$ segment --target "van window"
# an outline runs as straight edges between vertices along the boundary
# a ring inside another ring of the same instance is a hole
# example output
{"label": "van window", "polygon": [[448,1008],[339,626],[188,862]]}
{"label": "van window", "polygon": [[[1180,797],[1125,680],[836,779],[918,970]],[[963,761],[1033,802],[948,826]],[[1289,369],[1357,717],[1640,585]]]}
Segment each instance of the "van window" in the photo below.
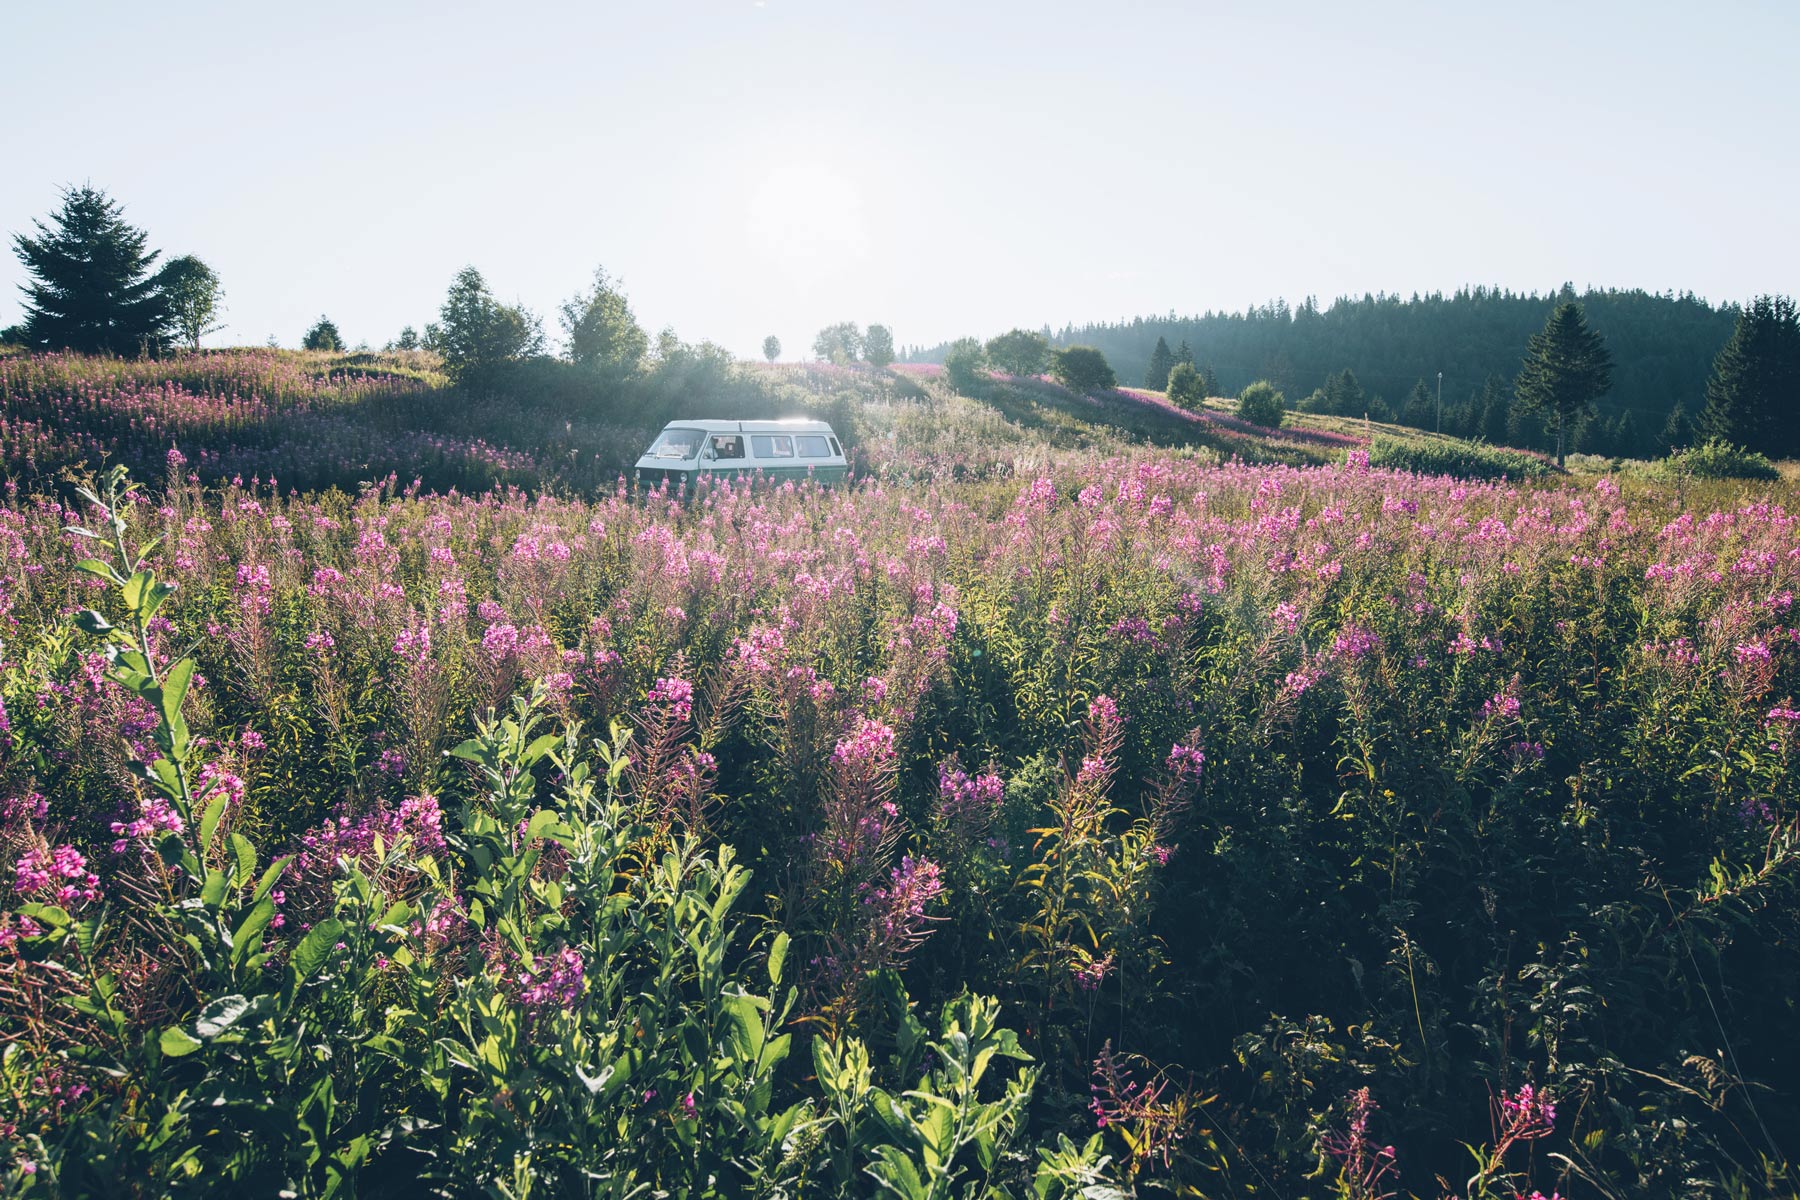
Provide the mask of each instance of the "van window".
{"label": "van window", "polygon": [[752,435],[751,440],[754,456],[759,459],[778,458],[794,458],[793,438],[789,435]]}
{"label": "van window", "polygon": [[843,453],[840,445],[837,439],[834,437],[830,439],[831,450],[834,456],[842,457]]}
{"label": "van window", "polygon": [[742,435],[730,434],[728,435],[714,435],[711,439],[711,446],[714,459],[722,461],[729,460],[738,460],[744,458],[744,444]]}
{"label": "van window", "polygon": [[831,455],[827,440],[823,435],[799,435],[795,438],[797,451],[799,457],[816,458],[823,458]]}
{"label": "van window", "polygon": [[664,431],[648,453],[650,457],[662,459],[692,459],[698,455],[704,436],[701,431],[689,429],[670,429]]}

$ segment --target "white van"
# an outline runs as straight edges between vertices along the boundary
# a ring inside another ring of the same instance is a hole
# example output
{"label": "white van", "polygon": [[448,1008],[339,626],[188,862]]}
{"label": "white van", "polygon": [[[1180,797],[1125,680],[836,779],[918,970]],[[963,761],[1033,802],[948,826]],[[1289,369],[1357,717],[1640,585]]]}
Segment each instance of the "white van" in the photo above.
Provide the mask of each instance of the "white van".
{"label": "white van", "polygon": [[828,422],[794,418],[756,421],[682,420],[670,422],[636,464],[635,473],[638,481],[651,487],[666,482],[672,490],[686,483],[690,492],[702,477],[754,476],[772,480],[813,479],[826,484],[844,480],[849,466],[841,444]]}

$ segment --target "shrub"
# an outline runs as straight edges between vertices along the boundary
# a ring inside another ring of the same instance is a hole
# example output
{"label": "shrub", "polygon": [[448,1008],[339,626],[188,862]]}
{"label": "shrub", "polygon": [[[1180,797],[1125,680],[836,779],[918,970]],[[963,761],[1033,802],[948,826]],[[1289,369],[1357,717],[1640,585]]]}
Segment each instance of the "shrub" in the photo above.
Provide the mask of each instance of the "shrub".
{"label": "shrub", "polygon": [[983,381],[982,373],[987,364],[986,354],[979,340],[972,338],[963,338],[952,344],[945,358],[945,373],[952,387],[959,392],[969,394],[978,389]]}
{"label": "shrub", "polygon": [[1705,479],[1737,479],[1771,481],[1781,477],[1773,463],[1763,454],[1736,446],[1716,437],[1698,446],[1675,452],[1658,464],[1658,473],[1671,478],[1685,477]]}
{"label": "shrub", "polygon": [[1197,410],[1202,407],[1205,399],[1203,377],[1193,365],[1188,363],[1177,363],[1170,370],[1167,383],[1167,397],[1170,402],[1191,410]]}
{"label": "shrub", "polygon": [[1267,380],[1255,382],[1246,387],[1238,399],[1237,416],[1254,424],[1271,429],[1279,428],[1283,421],[1286,408],[1285,395]]}
{"label": "shrub", "polygon": [[1084,395],[1111,390],[1117,386],[1116,376],[1102,352],[1094,347],[1077,345],[1059,349],[1053,354],[1052,373],[1057,381],[1070,390]]}
{"label": "shrub", "polygon": [[1368,449],[1368,460],[1371,466],[1408,471],[1423,475],[1447,475],[1471,479],[1521,479],[1540,478],[1558,473],[1553,465],[1540,456],[1517,450],[1457,439],[1404,439],[1376,436]]}

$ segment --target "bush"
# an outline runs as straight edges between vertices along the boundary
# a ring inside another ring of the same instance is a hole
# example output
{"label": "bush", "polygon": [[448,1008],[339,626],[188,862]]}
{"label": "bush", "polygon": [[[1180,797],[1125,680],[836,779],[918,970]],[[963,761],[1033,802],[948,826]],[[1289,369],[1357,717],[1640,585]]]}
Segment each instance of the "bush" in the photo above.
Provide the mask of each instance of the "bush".
{"label": "bush", "polygon": [[981,372],[987,367],[987,359],[982,344],[975,338],[965,338],[953,343],[945,358],[945,373],[952,387],[959,392],[967,394],[978,388],[982,381]]}
{"label": "bush", "polygon": [[1279,428],[1283,421],[1286,408],[1285,395],[1267,380],[1255,382],[1246,387],[1238,399],[1237,416],[1256,425],[1272,429]]}
{"label": "bush", "polygon": [[1056,351],[1053,356],[1052,373],[1056,380],[1069,390],[1084,394],[1111,390],[1117,386],[1116,376],[1101,351],[1091,346],[1071,346]]}
{"label": "bush", "polygon": [[1198,410],[1204,404],[1205,392],[1203,378],[1193,365],[1186,363],[1177,363],[1170,371],[1167,384],[1167,397],[1170,402],[1191,410]]}
{"label": "bush", "polygon": [[1554,466],[1543,458],[1526,452],[1459,439],[1405,440],[1389,437],[1375,437],[1367,453],[1371,466],[1408,471],[1423,475],[1447,475],[1470,479],[1539,478],[1556,473]]}
{"label": "bush", "polygon": [[1720,439],[1712,439],[1701,445],[1676,452],[1657,465],[1659,473],[1669,478],[1680,477],[1707,479],[1736,479],[1772,481],[1781,477],[1772,462],[1763,454],[1742,448]]}

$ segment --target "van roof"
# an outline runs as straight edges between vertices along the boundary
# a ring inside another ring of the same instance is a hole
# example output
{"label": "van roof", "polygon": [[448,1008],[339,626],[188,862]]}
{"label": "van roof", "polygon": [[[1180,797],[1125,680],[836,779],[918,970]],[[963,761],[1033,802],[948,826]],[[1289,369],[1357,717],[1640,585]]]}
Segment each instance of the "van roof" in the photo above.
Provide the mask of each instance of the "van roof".
{"label": "van roof", "polygon": [[711,419],[675,420],[667,423],[663,429],[695,429],[710,433],[756,433],[763,432],[786,433],[803,432],[833,434],[830,424],[821,420],[801,418],[784,418],[771,420],[719,420]]}

